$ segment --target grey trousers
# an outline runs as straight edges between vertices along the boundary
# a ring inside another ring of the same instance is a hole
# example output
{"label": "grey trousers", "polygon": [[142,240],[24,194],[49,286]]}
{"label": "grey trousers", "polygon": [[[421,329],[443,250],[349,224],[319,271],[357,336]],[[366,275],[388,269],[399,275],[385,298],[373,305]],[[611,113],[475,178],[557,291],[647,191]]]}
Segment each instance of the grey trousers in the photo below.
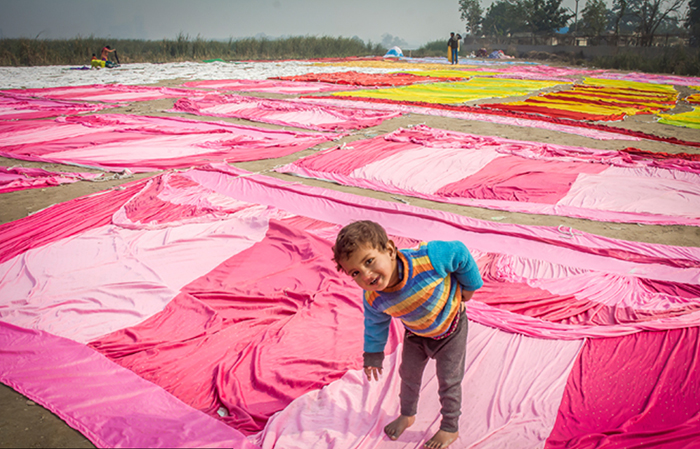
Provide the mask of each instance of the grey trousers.
{"label": "grey trousers", "polygon": [[465,373],[466,344],[468,329],[468,321],[465,311],[460,311],[459,322],[454,332],[446,338],[439,340],[418,336],[407,331],[404,340],[401,365],[399,371],[401,379],[400,402],[402,416],[412,416],[416,414],[423,373],[428,360],[432,357],[436,362],[436,373],[438,380],[442,419],[440,429],[449,432],[458,432],[458,422],[461,411],[462,390],[461,385]]}

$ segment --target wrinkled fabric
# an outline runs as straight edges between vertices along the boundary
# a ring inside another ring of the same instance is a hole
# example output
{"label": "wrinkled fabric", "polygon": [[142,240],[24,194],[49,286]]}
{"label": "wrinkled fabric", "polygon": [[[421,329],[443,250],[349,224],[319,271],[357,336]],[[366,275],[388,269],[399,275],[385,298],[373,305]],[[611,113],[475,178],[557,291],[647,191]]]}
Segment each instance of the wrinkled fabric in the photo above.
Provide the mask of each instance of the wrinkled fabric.
{"label": "wrinkled fabric", "polygon": [[204,116],[229,117],[239,118],[253,121],[309,129],[319,131],[331,131],[340,132],[380,125],[383,121],[402,115],[398,112],[395,112],[316,105],[300,102],[233,95],[208,95],[203,97],[192,97],[179,99],[170,112],[184,112]]}
{"label": "wrinkled fabric", "polygon": [[188,167],[198,165],[205,165],[213,161],[247,161],[279,157],[303,150],[340,136],[336,134],[308,133],[266,129],[236,125],[223,122],[209,122],[179,118],[104,114],[84,117],[68,117],[47,121],[0,122],[0,156],[17,159],[96,167],[113,171],[121,171],[127,168],[133,172],[146,172],[161,169]]}
{"label": "wrinkled fabric", "polygon": [[500,98],[514,96],[526,95],[540,89],[568,83],[561,81],[515,80],[476,77],[464,82],[420,84],[401,87],[370,90],[362,90],[347,92],[336,92],[331,95],[356,98],[375,98],[415,102],[420,101],[441,104],[458,104],[470,101],[488,98]]}
{"label": "wrinkled fabric", "polygon": [[40,188],[75,182],[82,180],[93,180],[103,175],[99,173],[79,173],[57,172],[48,171],[40,168],[16,167],[0,167],[0,193],[10,192],[15,191],[34,188]]}
{"label": "wrinkled fabric", "polygon": [[624,81],[586,78],[584,84],[576,84],[569,90],[545,93],[530,97],[522,101],[488,104],[479,105],[484,108],[523,112],[578,120],[601,121],[609,121],[622,120],[626,116],[631,116],[639,114],[650,114],[671,109],[675,106],[679,94],[670,86],[628,82]]}
{"label": "wrinkled fabric", "polygon": [[156,385],[117,365],[86,346],[46,332],[27,330],[0,321],[0,380],[58,415],[72,427],[78,430],[96,446],[105,448],[124,447],[140,448],[147,447],[210,447],[252,449],[256,447],[239,432],[186,405]]}
{"label": "wrinkled fabric", "polygon": [[[230,445],[243,433],[258,447],[311,447],[319,441],[330,447],[414,447],[440,426],[434,372],[428,369],[415,426],[397,443],[384,438],[381,431],[398,410],[396,367],[402,332],[399,323],[393,323],[385,373],[380,383],[367,384],[360,373],[362,323],[361,292],[331,261],[331,246],[340,227],[360,216],[381,223],[399,247],[410,247],[420,240],[461,240],[471,249],[488,285],[467,304],[471,327],[460,442],[463,447],[495,447],[517,440],[519,447],[541,447],[551,434],[562,441],[576,441],[599,431],[590,425],[552,434],[563,397],[586,339],[606,340],[617,335],[644,338],[648,330],[679,330],[700,325],[697,294],[700,283],[700,249],[620,241],[579,232],[564,239],[557,229],[486,222],[452,214],[290,183],[221,164],[177,173],[167,173],[125,185],[125,189],[70,201],[0,227],[0,310],[4,327],[33,336],[19,351],[0,350],[2,380],[68,420],[100,446],[217,445],[228,435],[219,423],[233,430]],[[659,422],[656,434],[673,436],[677,426],[692,427],[693,421],[680,413],[669,426]],[[89,375],[84,389],[75,388],[68,367]],[[690,407],[693,395],[679,399],[662,390],[656,402],[672,398],[679,407]],[[50,389],[42,387],[37,373],[54,373]],[[456,135],[447,134],[442,147],[449,149],[461,142]],[[69,324],[71,314],[79,314],[85,329]],[[426,137],[417,132],[396,139],[418,141]],[[684,357],[667,359],[674,368],[683,366]],[[97,388],[108,377],[111,395]],[[129,421],[138,406],[138,426]],[[163,287],[142,297],[153,284]],[[114,397],[114,409],[101,410]],[[24,314],[39,318],[28,325]],[[154,396],[154,408],[143,407]],[[58,338],[69,345],[54,345]]]}
{"label": "wrinkled fabric", "polygon": [[[658,123],[695,129],[700,129],[700,113],[699,108],[694,107],[693,111],[675,114],[657,114],[659,118]],[[700,99],[699,97],[698,103],[700,103]]]}
{"label": "wrinkled fabric", "polygon": [[409,130],[401,129],[387,135],[353,143],[351,148],[342,147],[312,155],[276,169],[280,172],[335,181],[344,184],[449,203],[511,211],[568,216],[606,221],[695,225],[700,224],[700,165],[696,158],[677,155],[676,160],[625,152],[598,150],[496,138],[439,130],[420,125]]}
{"label": "wrinkled fabric", "polygon": [[0,94],[0,120],[17,120],[42,118],[71,115],[84,114],[98,111],[115,106],[107,105],[48,100],[29,98],[7,94]]}
{"label": "wrinkled fabric", "polygon": [[0,92],[14,95],[18,97],[30,97],[46,99],[65,100],[98,101],[109,103],[118,103],[136,101],[144,101],[204,94],[206,92],[155,86],[136,86],[116,84],[94,84],[96,85],[55,87],[50,88],[16,89],[5,90]]}
{"label": "wrinkled fabric", "polygon": [[351,89],[355,87],[344,85],[337,85],[326,83],[294,81],[232,79],[234,80],[214,80],[194,81],[183,83],[182,87],[192,87],[214,89],[223,91],[263,92],[285,94],[305,94],[319,92],[326,92]]}

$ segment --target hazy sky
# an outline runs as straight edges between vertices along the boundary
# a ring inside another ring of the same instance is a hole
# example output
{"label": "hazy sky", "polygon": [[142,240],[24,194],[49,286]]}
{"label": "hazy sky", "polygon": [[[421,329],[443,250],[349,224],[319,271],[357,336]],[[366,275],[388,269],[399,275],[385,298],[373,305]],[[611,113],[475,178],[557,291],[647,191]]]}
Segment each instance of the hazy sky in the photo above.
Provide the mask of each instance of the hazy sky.
{"label": "hazy sky", "polygon": [[[193,38],[200,36],[204,39],[220,39],[252,37],[262,33],[272,37],[285,36],[304,36],[359,37],[364,41],[381,42],[383,34],[388,34],[403,39],[413,49],[427,42],[448,37],[450,31],[464,31],[464,24],[460,19],[458,0],[185,0],[0,0],[0,37],[11,38],[21,37],[51,39],[61,39],[82,36],[159,40],[165,38],[174,39],[180,32]],[[482,9],[486,10],[493,0],[481,0]],[[563,5],[573,9],[575,0],[564,0]],[[579,0],[579,10],[583,8],[586,0]]]}

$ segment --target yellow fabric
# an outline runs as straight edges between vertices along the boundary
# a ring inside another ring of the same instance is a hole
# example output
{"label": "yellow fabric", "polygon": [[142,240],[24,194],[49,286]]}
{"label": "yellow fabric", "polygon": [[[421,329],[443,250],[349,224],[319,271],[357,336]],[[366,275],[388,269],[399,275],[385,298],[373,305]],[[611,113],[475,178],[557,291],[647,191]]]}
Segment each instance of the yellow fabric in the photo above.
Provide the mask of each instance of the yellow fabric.
{"label": "yellow fabric", "polygon": [[599,115],[614,115],[623,113],[629,115],[635,115],[643,111],[630,107],[628,108],[610,105],[611,106],[591,104],[576,102],[569,102],[553,100],[549,100],[544,97],[535,97],[526,101],[514,102],[508,102],[507,105],[525,106],[535,106],[547,108]]}
{"label": "yellow fabric", "polygon": [[592,78],[584,78],[584,83],[589,85],[602,86],[625,89],[633,89],[651,92],[677,94],[677,92],[672,85],[649,83],[621,80],[610,79]]}
{"label": "yellow fabric", "polygon": [[658,114],[659,119],[659,123],[696,129],[700,129],[700,108],[693,108],[693,111],[677,114]]}
{"label": "yellow fabric", "polygon": [[470,101],[488,98],[498,98],[527,95],[534,91],[562,84],[571,84],[566,82],[531,80],[500,79],[476,77],[464,82],[418,84],[394,88],[338,92],[331,94],[335,96],[369,98],[377,98],[400,101],[437,103],[435,104],[458,104]]}

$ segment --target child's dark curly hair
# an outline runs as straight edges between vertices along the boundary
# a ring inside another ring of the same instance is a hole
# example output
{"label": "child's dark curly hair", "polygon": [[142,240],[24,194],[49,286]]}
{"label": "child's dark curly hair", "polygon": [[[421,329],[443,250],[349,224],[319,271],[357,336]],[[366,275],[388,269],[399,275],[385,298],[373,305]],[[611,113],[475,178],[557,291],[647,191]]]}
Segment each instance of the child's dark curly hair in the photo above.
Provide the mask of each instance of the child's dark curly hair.
{"label": "child's dark curly hair", "polygon": [[333,259],[336,263],[336,267],[338,271],[343,271],[339,261],[348,259],[353,252],[362,246],[369,245],[379,250],[383,250],[387,248],[389,239],[383,227],[375,222],[365,220],[354,222],[346,226],[338,233],[333,250],[334,255]]}

